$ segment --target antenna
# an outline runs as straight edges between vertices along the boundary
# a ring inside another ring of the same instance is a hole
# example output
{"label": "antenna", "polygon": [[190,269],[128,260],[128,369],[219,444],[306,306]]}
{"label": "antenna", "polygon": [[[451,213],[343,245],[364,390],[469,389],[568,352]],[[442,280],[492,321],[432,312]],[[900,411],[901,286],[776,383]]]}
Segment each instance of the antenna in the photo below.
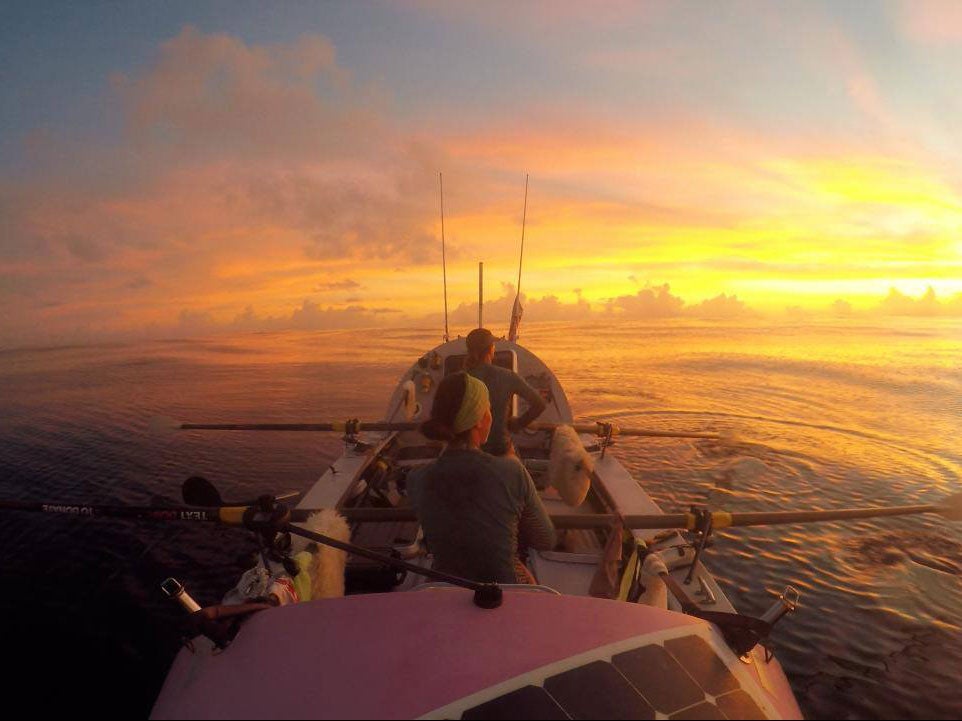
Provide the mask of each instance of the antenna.
{"label": "antenna", "polygon": [[445,322],[444,341],[449,342],[448,317],[447,288],[446,283],[446,256],[445,249],[444,226],[443,193],[443,182],[442,173],[439,171],[440,201],[441,227],[442,243],[442,261],[444,285],[444,312]]}
{"label": "antenna", "polygon": [[528,181],[529,177],[527,173],[526,175],[525,190],[523,212],[523,217],[521,241],[521,247],[519,261],[519,267],[517,289],[517,293],[520,297],[521,280],[524,246],[524,242],[526,219],[526,209],[528,189]]}
{"label": "antenna", "polygon": [[483,262],[479,262],[479,298],[478,321],[478,326],[479,328],[483,327],[482,317],[483,303]]}
{"label": "antenna", "polygon": [[524,238],[526,222],[526,211],[528,188],[528,174],[526,174],[523,217],[521,243],[521,250],[519,260],[519,267],[517,289],[516,296],[512,310],[508,336],[508,340],[512,342],[516,342],[518,337],[520,323],[523,312],[523,308],[520,301],[520,291],[523,259],[524,243]]}

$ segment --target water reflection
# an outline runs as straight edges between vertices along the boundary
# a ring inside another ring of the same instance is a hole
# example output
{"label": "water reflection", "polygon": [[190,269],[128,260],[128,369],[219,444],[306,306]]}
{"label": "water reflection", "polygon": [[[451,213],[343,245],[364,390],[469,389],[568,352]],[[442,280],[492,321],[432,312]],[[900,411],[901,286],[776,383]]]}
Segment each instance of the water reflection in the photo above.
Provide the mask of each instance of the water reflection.
{"label": "water reflection", "polygon": [[[962,419],[962,334],[957,323],[927,321],[888,327],[847,324],[773,328],[762,324],[707,326],[688,321],[601,327],[595,324],[553,324],[526,327],[523,342],[547,362],[564,386],[578,417],[616,419],[623,425],[724,432],[729,442],[621,438],[613,450],[668,512],[699,503],[737,511],[928,503],[960,490]],[[227,338],[0,353],[0,496],[142,503],[160,497],[176,501],[179,484],[187,475],[202,474],[217,482],[225,496],[249,497],[266,490],[306,489],[341,450],[337,437],[308,434],[149,433],[148,420],[157,414],[198,421],[285,421],[380,417],[401,371],[440,339],[435,328],[383,332],[266,333]],[[791,582],[803,591],[801,611],[778,628],[779,653],[807,715],[815,717],[911,716],[958,717],[962,712],[955,675],[962,664],[962,531],[938,518],[914,517],[886,521],[724,531],[707,559],[737,605],[747,613],[763,613],[773,593]],[[202,600],[213,600],[232,579],[246,541],[231,529],[158,529],[126,524],[5,517],[0,538],[10,558],[0,573],[4,588],[23,588],[39,601],[31,630],[53,642],[43,621],[51,611],[58,617],[58,633],[82,644],[99,637],[119,665],[129,666],[132,653],[150,671],[130,686],[129,713],[144,715],[169,657],[175,614],[159,600],[155,585],[170,572],[182,574]],[[79,610],[108,607],[110,615]]]}

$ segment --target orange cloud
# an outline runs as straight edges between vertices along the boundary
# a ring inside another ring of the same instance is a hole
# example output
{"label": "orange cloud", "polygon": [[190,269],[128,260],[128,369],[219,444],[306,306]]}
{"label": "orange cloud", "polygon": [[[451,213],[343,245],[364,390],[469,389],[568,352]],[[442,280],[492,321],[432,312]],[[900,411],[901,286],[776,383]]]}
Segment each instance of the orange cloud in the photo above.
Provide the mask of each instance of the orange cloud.
{"label": "orange cloud", "polygon": [[[587,317],[603,312],[629,317],[739,317],[788,302],[820,307],[841,294],[876,298],[895,282],[903,289],[931,283],[941,294],[962,291],[962,184],[949,163],[889,136],[828,129],[768,131],[676,109],[654,116],[617,115],[606,107],[567,108],[534,101],[511,116],[408,125],[393,119],[389,91],[359,84],[328,40],[315,34],[285,45],[259,45],[188,28],[161,46],[145,69],[113,79],[124,133],[108,142],[72,142],[40,133],[31,138],[34,171],[0,185],[0,305],[13,310],[0,317],[0,343],[53,334],[135,332],[150,325],[192,332],[221,328],[244,329],[380,323],[390,317],[421,318],[441,300],[437,169],[445,169],[446,235],[452,308],[468,322],[477,260],[484,260],[493,282],[517,278],[524,170],[532,171],[526,233],[528,319]],[[842,83],[867,118],[886,123],[886,98],[856,52],[840,40],[836,50]],[[503,296],[491,308],[507,317],[513,297]]]}
{"label": "orange cloud", "polygon": [[929,287],[923,295],[917,299],[906,295],[893,288],[889,291],[889,295],[873,310],[884,315],[933,317],[944,316],[962,317],[962,292],[944,301],[938,299],[933,288]]}

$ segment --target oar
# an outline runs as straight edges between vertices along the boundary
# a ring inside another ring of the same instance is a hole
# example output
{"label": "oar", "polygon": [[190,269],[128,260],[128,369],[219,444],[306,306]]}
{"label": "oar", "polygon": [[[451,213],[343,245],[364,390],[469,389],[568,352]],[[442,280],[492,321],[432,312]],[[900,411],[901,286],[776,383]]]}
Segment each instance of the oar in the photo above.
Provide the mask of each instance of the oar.
{"label": "oar", "polygon": [[[781,525],[935,513],[950,521],[962,521],[962,492],[948,497],[938,504],[816,511],[734,513],[722,511],[711,512],[713,528]],[[243,525],[244,514],[254,506],[176,507],[108,506],[83,504],[5,501],[0,500],[0,510],[11,510],[91,517],[106,517],[166,521],[218,522],[229,525]],[[631,514],[621,516],[614,514],[555,514],[550,517],[557,528],[604,528],[620,522],[628,529],[696,529],[700,517],[693,513],[643,515]],[[409,508],[347,508],[335,509],[350,522],[413,522],[417,520],[416,512]],[[296,523],[305,521],[321,509],[291,509],[291,521]]]}
{"label": "oar", "polygon": [[813,522],[860,519],[882,517],[935,513],[952,522],[962,521],[962,492],[944,498],[941,503],[909,506],[883,507],[818,511],[760,512],[730,513],[719,512],[713,513],[713,524],[714,528],[780,525]]}
{"label": "oar", "polygon": [[[962,492],[948,497],[938,504],[815,511],[765,512],[734,513],[722,511],[711,512],[713,528],[781,525],[934,513],[954,522],[962,521]],[[627,529],[682,529],[693,530],[698,526],[699,516],[693,513],[643,515],[637,514],[618,515],[614,514],[552,514],[551,519],[557,529],[568,529],[605,528],[619,522]],[[413,508],[344,508],[337,511],[350,522],[412,522],[418,519]]]}
{"label": "oar", "polygon": [[261,431],[312,432],[350,432],[354,433],[362,431],[399,431],[416,430],[420,424],[412,422],[362,422],[358,420],[335,422],[301,423],[194,423],[184,422],[164,417],[154,417],[150,422],[151,431],[158,432],[184,430]]}
{"label": "oar", "polygon": [[[601,437],[607,437],[610,428],[612,437],[619,436],[681,438],[693,438],[715,440],[733,440],[729,435],[724,434],[700,432],[666,431],[627,427],[627,428],[600,421],[592,424],[577,423],[570,424],[577,433],[588,433],[595,434]],[[530,425],[529,429],[540,430],[554,430],[559,424],[536,422]]]}
{"label": "oar", "polygon": [[[183,507],[145,506],[125,506],[67,503],[61,502],[28,502],[0,500],[0,511],[7,510],[74,516],[88,518],[117,518],[161,522],[180,521],[216,523],[235,526],[244,525],[244,515],[256,506]],[[312,509],[291,509],[291,521],[296,523],[305,522],[318,510]]]}
{"label": "oar", "polygon": [[[298,423],[196,423],[184,422],[156,416],[150,423],[151,431],[158,432],[184,430],[314,432],[352,432],[370,431],[379,432],[417,430],[421,424],[414,422],[372,422],[353,420],[338,422]],[[552,431],[562,425],[571,425],[577,433],[591,433],[606,438],[610,426],[612,436],[664,437],[669,438],[694,438],[725,441],[733,439],[728,435],[713,433],[653,430],[636,428],[625,428],[600,422],[592,424],[561,424],[542,422],[536,422],[527,427],[530,429]]]}

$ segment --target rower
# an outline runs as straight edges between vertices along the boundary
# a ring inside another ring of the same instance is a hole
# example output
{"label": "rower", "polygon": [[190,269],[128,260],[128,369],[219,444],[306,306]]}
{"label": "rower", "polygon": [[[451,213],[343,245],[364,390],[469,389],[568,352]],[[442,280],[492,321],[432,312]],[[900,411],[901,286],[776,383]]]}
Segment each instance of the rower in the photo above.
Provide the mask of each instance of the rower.
{"label": "rower", "polygon": [[531,583],[535,581],[520,559],[519,548],[552,549],[555,542],[554,528],[527,470],[516,459],[494,457],[480,450],[491,429],[492,417],[486,384],[466,373],[460,372],[448,376],[440,383],[432,405],[431,418],[421,425],[421,431],[427,438],[448,442],[438,459],[408,475],[408,493],[417,512],[428,548],[434,554],[434,569],[481,582],[514,583]]}
{"label": "rower", "polygon": [[[509,433],[517,432],[528,426],[544,412],[546,404],[539,392],[513,371],[493,364],[495,349],[495,339],[492,333],[484,328],[477,328],[469,333],[466,339],[468,353],[465,363],[466,372],[483,382],[489,391],[492,417],[492,427],[487,442],[481,447],[485,452],[497,456],[517,456]],[[511,417],[510,408],[514,395],[520,396],[530,404],[528,410],[520,417]]]}

